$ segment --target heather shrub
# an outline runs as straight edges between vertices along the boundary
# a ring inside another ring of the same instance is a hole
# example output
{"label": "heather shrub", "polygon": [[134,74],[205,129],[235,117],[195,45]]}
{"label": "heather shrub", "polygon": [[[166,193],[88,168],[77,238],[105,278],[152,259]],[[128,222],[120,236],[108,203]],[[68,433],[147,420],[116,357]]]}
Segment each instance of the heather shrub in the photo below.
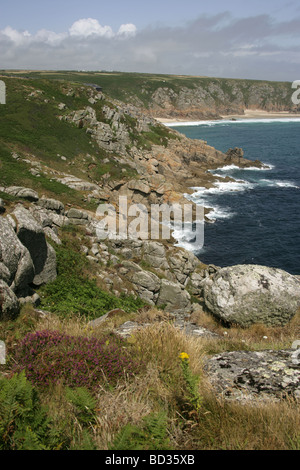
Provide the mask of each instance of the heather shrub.
{"label": "heather shrub", "polygon": [[141,364],[130,357],[122,340],[111,337],[99,339],[93,337],[71,336],[55,331],[44,330],[28,334],[17,346],[15,351],[16,371],[24,370],[28,379],[37,386],[46,387],[60,383],[70,387],[85,387],[91,390],[96,389],[100,384],[115,385],[121,378],[133,376],[138,370]]}

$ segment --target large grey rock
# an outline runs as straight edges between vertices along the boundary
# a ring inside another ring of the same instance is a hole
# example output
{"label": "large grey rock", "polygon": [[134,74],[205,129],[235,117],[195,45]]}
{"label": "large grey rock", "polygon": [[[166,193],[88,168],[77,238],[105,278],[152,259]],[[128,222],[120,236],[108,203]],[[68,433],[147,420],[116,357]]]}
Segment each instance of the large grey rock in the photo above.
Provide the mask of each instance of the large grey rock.
{"label": "large grey rock", "polygon": [[198,258],[194,254],[182,249],[173,254],[169,258],[169,263],[170,267],[173,271],[176,280],[182,284],[184,284],[187,282],[188,278],[194,271],[199,263]]}
{"label": "large grey rock", "polygon": [[190,295],[186,290],[185,291],[179,283],[170,281],[165,279],[161,280],[161,286],[157,303],[157,306],[162,306],[164,305],[167,311],[178,310],[183,310],[191,308]]}
{"label": "large grey rock", "polygon": [[88,220],[89,217],[87,213],[78,209],[74,208],[71,208],[67,213],[67,217],[70,218],[75,219],[73,218],[80,219],[84,219]]}
{"label": "large grey rock", "polygon": [[2,262],[0,262],[0,279],[8,283],[10,278],[10,274],[9,270],[6,265]]}
{"label": "large grey rock", "polygon": [[4,320],[11,319],[15,318],[19,313],[19,302],[15,294],[9,286],[4,281],[0,279],[0,320]]}
{"label": "large grey rock", "polygon": [[42,197],[38,202],[38,205],[48,210],[54,211],[60,214],[64,212],[64,204],[61,202],[55,199]]}
{"label": "large grey rock", "polygon": [[251,351],[239,351],[227,352],[215,355],[206,360],[204,368],[213,387],[218,393],[228,400],[253,401],[277,400],[290,396],[297,399],[300,399],[300,363],[298,351],[291,349],[275,351],[271,350],[249,352]]}
{"label": "large grey rock", "polygon": [[0,224],[0,278],[5,281],[12,290],[18,295],[27,295],[28,287],[32,282],[35,274],[34,266],[28,249],[24,246],[18,238],[8,218],[0,217]]}
{"label": "large grey rock", "polygon": [[134,285],[136,291],[139,297],[143,299],[152,305],[154,305],[157,299],[157,294],[160,288],[161,281],[155,274],[148,271],[141,270],[134,272],[130,279]]}
{"label": "large grey rock", "polygon": [[147,289],[148,290],[153,291],[155,292],[159,290],[160,286],[160,279],[153,273],[146,271],[141,271],[134,273],[131,279],[131,282],[137,285],[139,285]]}
{"label": "large grey rock", "polygon": [[22,244],[28,249],[36,272],[32,283],[38,286],[44,283],[53,281],[57,277],[56,266],[56,255],[54,250],[46,241],[45,234],[41,225],[39,225],[30,212],[19,204],[15,209],[13,213],[17,221],[17,235]]}
{"label": "large grey rock", "polygon": [[[48,283],[56,279],[57,275],[57,271],[56,269],[57,265],[56,260],[56,253],[54,249],[50,244],[46,243],[45,261],[43,264],[40,259],[36,265],[36,272],[35,276],[33,280],[33,284],[37,286]],[[44,257],[44,252],[41,258],[42,260]],[[44,245],[42,248],[44,250]]]}
{"label": "large grey rock", "polygon": [[38,193],[30,188],[27,188],[15,186],[12,186],[5,189],[5,192],[14,196],[22,198],[28,200],[32,202],[38,201],[39,198]]}
{"label": "large grey rock", "polygon": [[132,190],[140,192],[147,195],[148,194],[149,194],[151,190],[149,186],[146,182],[138,180],[131,180],[128,184],[128,188]]}
{"label": "large grey rock", "polygon": [[169,266],[167,261],[166,256],[164,245],[158,242],[152,241],[148,241],[143,244],[144,252],[143,259],[151,265],[152,267],[162,269],[169,269]]}
{"label": "large grey rock", "polygon": [[57,182],[58,181],[67,186],[73,189],[80,191],[91,191],[99,189],[99,186],[93,183],[78,178],[70,175],[63,178],[57,178]]}
{"label": "large grey rock", "polygon": [[89,215],[85,212],[75,208],[71,208],[67,213],[66,215],[67,215],[69,222],[75,225],[85,225],[89,223]]}
{"label": "large grey rock", "polygon": [[229,324],[235,324],[246,327],[254,323],[262,323],[268,326],[284,325],[290,321],[296,312],[300,304],[300,282],[296,277],[280,269],[272,268],[256,265],[237,265],[220,269],[212,276],[203,281],[204,300],[207,307],[216,317]]}

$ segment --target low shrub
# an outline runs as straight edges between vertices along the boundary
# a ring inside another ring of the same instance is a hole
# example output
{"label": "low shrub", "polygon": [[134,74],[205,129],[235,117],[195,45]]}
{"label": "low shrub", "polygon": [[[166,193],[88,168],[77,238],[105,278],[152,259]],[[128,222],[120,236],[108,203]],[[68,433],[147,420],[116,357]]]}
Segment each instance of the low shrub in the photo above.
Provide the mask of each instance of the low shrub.
{"label": "low shrub", "polygon": [[15,351],[16,371],[24,370],[28,379],[36,386],[47,387],[60,383],[70,387],[85,387],[94,391],[100,384],[115,385],[121,378],[133,376],[139,370],[141,363],[131,358],[124,347],[123,341],[112,337],[98,339],[93,337],[71,336],[55,331],[44,330],[28,334],[17,346]]}
{"label": "low shrub", "polygon": [[62,429],[57,429],[48,415],[46,409],[41,403],[37,392],[32,385],[26,378],[24,371],[10,378],[0,377],[0,450],[55,450],[67,447],[66,439]]}
{"label": "low shrub", "polygon": [[157,413],[152,413],[145,417],[140,425],[136,425],[128,424],[119,432],[109,450],[167,450],[171,449],[168,437],[167,426],[167,415],[163,412],[159,412]]}
{"label": "low shrub", "polygon": [[40,289],[39,293],[41,297],[41,308],[48,310],[61,316],[66,317],[78,314],[84,317],[91,319],[97,318],[113,309],[120,308],[128,313],[135,312],[144,306],[145,302],[140,299],[132,296],[122,295],[118,297],[109,292],[102,290],[97,284],[96,280],[90,278],[88,274],[90,269],[86,256],[78,251],[80,244],[77,238],[70,238],[60,246],[55,246],[57,257],[57,264],[58,276],[54,281],[45,285]]}

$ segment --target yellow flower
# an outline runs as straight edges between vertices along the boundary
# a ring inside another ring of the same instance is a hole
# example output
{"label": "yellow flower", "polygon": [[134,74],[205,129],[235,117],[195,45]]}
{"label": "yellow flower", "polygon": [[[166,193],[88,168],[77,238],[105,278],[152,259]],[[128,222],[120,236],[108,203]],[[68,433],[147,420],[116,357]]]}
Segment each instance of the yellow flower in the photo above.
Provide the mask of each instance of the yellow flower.
{"label": "yellow flower", "polygon": [[187,353],[183,352],[182,351],[179,356],[181,360],[187,360],[189,359],[189,355]]}

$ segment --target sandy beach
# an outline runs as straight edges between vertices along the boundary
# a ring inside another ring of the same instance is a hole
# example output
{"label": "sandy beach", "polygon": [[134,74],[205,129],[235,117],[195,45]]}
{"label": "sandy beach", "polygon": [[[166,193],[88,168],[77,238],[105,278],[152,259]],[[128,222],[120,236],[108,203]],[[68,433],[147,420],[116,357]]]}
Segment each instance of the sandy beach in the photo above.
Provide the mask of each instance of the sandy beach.
{"label": "sandy beach", "polygon": [[[221,119],[231,120],[236,119],[240,120],[255,119],[267,119],[296,118],[300,118],[300,114],[287,112],[288,111],[274,112],[269,112],[262,110],[257,110],[247,109],[244,111],[244,115],[221,115]],[[196,122],[200,121],[199,119],[195,120],[186,118],[185,119],[167,118],[161,118],[157,117],[156,120],[164,124],[175,123],[192,122]]]}

